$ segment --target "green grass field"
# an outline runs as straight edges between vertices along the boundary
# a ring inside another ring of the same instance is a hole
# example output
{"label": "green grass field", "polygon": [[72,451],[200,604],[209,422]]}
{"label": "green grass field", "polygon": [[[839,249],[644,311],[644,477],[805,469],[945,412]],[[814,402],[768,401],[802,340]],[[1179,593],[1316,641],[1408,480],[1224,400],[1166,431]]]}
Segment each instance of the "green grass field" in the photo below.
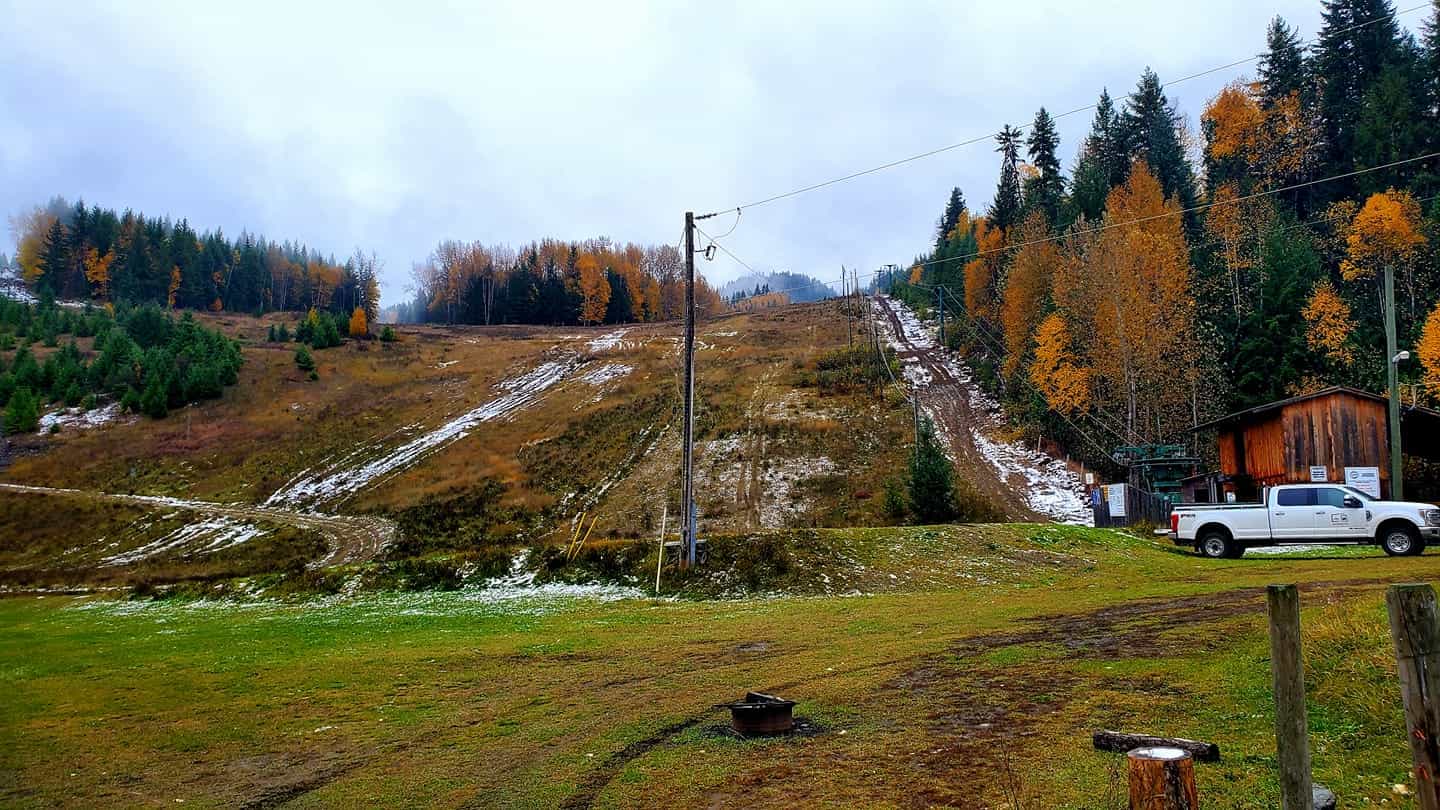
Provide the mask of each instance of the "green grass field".
{"label": "green grass field", "polygon": [[[1393,786],[1408,782],[1408,756],[1382,601],[1386,582],[1437,579],[1440,555],[1405,560],[1348,551],[1216,562],[1112,532],[1037,525],[818,532],[804,536],[817,560],[827,542],[838,559],[824,575],[853,574],[836,593],[702,600],[574,598],[559,592],[503,600],[478,592],[387,594],[295,602],[142,602],[54,596],[0,600],[0,802],[7,806],[412,806],[417,807],[812,806],[1119,807],[1121,758],[1091,750],[1089,733],[1102,727],[1216,740],[1224,758],[1198,770],[1202,800],[1210,807],[1272,808],[1277,805],[1263,590],[1267,582],[1301,582],[1315,775],[1339,793],[1345,806],[1410,803]],[[751,688],[794,698],[816,733],[774,740],[741,740],[727,732],[720,704]]]}

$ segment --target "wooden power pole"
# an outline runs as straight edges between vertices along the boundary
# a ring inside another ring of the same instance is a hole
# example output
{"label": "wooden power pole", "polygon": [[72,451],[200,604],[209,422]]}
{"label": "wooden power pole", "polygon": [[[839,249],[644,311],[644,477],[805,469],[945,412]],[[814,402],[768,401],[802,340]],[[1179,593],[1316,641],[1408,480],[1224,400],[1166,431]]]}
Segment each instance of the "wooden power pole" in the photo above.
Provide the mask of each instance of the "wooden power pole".
{"label": "wooden power pole", "polygon": [[1400,360],[1397,343],[1393,267],[1387,264],[1384,269],[1383,286],[1385,311],[1384,321],[1386,336],[1387,370],[1389,462],[1390,491],[1388,495],[1390,500],[1403,500],[1403,466],[1401,432],[1401,408],[1398,378],[1398,364]]}
{"label": "wooden power pole", "polygon": [[686,281],[685,304],[683,405],[681,535],[683,541],[678,565],[683,569],[695,563],[696,554],[693,460],[694,417],[694,358],[696,301],[695,296],[694,245],[695,218],[693,212],[685,212],[685,263]]}

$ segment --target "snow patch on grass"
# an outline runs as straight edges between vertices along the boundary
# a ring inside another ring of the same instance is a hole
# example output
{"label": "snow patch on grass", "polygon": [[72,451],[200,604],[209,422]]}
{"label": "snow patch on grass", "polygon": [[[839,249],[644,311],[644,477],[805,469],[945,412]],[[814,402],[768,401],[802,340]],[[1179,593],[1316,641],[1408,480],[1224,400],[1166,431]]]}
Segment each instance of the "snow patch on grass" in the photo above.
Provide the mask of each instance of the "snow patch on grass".
{"label": "snow patch on grass", "polygon": [[633,370],[632,366],[621,364],[604,364],[582,374],[578,379],[585,383],[598,386],[627,375]]}
{"label": "snow patch on grass", "polygon": [[526,373],[500,382],[497,387],[501,395],[452,419],[433,430],[415,437],[391,450],[382,451],[373,446],[363,446],[322,468],[305,470],[265,500],[265,506],[302,506],[312,508],[319,504],[339,500],[414,465],[435,452],[467,436],[478,426],[486,422],[507,418],[537,401],[544,392],[558,384],[582,365],[579,356],[573,355],[562,359],[549,361]]}
{"label": "snow patch on grass", "polygon": [[182,551],[186,554],[209,554],[242,544],[265,534],[266,530],[249,523],[218,516],[182,526],[151,542],[134,549],[107,557],[100,564],[106,566],[127,565],[165,553]]}
{"label": "snow patch on grass", "polygon": [[58,409],[42,416],[39,422],[40,432],[48,432],[53,425],[62,428],[88,429],[102,426],[118,418],[122,412],[119,403],[113,403],[104,407],[86,411],[80,407]]}

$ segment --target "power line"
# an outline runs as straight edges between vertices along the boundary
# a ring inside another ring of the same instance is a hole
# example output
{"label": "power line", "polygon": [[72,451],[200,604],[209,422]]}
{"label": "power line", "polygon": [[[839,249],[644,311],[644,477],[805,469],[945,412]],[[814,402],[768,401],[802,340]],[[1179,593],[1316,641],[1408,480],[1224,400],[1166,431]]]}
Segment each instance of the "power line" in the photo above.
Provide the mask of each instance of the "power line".
{"label": "power line", "polygon": [[1076,236],[1086,236],[1116,228],[1136,225],[1158,220],[1206,210],[1223,205],[1236,204],[1267,196],[1283,193],[1337,180],[1344,179],[1430,159],[1440,157],[1440,152],[1432,152],[1425,155],[1395,161],[1383,165],[1356,170],[1274,189],[1211,202],[1125,221],[1101,224],[1092,228],[1072,229],[1066,233],[1009,244],[1002,247],[976,251],[962,255],[913,264],[911,267],[926,267],[1014,250],[1033,245],[1064,240]]}
{"label": "power line", "polygon": [[[971,138],[820,182],[815,183],[707,214],[706,217],[732,210],[738,212],[745,208],[753,208],[866,176],[957,149],[993,139],[998,133],[993,133]],[[1176,85],[1259,60],[1264,54],[1257,54],[1193,73],[1163,84],[1161,89],[1167,89]],[[1428,8],[1429,3],[1423,3],[1366,21],[1331,33],[1338,34],[1348,33],[1405,14]],[[1095,109],[1099,104],[1092,103],[1051,116],[1056,120]],[[1016,132],[1023,132],[1033,125],[1028,124],[1017,127]],[[1307,43],[1313,45],[1318,36]]]}
{"label": "power line", "polygon": [[[967,260],[1049,242],[1059,242],[1074,236],[1083,236],[1117,228],[1132,226],[1171,217],[1197,212],[1224,205],[1237,204],[1259,198],[1283,193],[1336,180],[1348,178],[1439,157],[1440,152],[1433,152],[1425,155],[1401,160],[1379,166],[1356,170],[1300,183],[1289,186],[1211,202],[1190,207],[1123,221],[1103,224],[1093,227],[1010,244],[1002,247],[976,251],[962,255],[911,264],[909,268],[934,266],[950,262]],[[831,285],[837,281],[816,281],[770,292],[784,293],[821,286],[833,291]],[[718,242],[716,247],[757,276],[761,273]],[[1217,241],[1187,246],[1191,249],[1215,245]],[[871,271],[860,275],[868,278],[879,275],[881,271]],[[696,230],[705,233],[697,225]],[[1435,197],[1417,201],[1424,202]]]}

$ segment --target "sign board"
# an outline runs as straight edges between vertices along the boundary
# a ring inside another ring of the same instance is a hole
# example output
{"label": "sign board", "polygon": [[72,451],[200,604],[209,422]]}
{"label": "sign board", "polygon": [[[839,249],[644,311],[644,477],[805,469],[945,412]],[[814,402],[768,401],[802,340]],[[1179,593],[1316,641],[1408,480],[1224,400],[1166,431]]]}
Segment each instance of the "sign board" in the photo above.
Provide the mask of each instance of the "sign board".
{"label": "sign board", "polygon": [[1237,498],[1235,491],[1227,491],[1225,494],[1225,498],[1226,502],[1231,504],[1236,503]]}
{"label": "sign board", "polygon": [[1346,467],[1344,470],[1345,484],[1377,498],[1381,497],[1379,467]]}
{"label": "sign board", "polygon": [[1090,472],[1086,472],[1084,476],[1084,481],[1085,485],[1090,486],[1094,484],[1094,474]]}
{"label": "sign board", "polygon": [[1328,482],[1328,468],[1325,466],[1309,466],[1309,472],[1310,476],[1309,480],[1313,483],[1323,483]]}
{"label": "sign board", "polygon": [[1111,517],[1127,517],[1126,501],[1127,485],[1122,483],[1116,483],[1104,487]]}

